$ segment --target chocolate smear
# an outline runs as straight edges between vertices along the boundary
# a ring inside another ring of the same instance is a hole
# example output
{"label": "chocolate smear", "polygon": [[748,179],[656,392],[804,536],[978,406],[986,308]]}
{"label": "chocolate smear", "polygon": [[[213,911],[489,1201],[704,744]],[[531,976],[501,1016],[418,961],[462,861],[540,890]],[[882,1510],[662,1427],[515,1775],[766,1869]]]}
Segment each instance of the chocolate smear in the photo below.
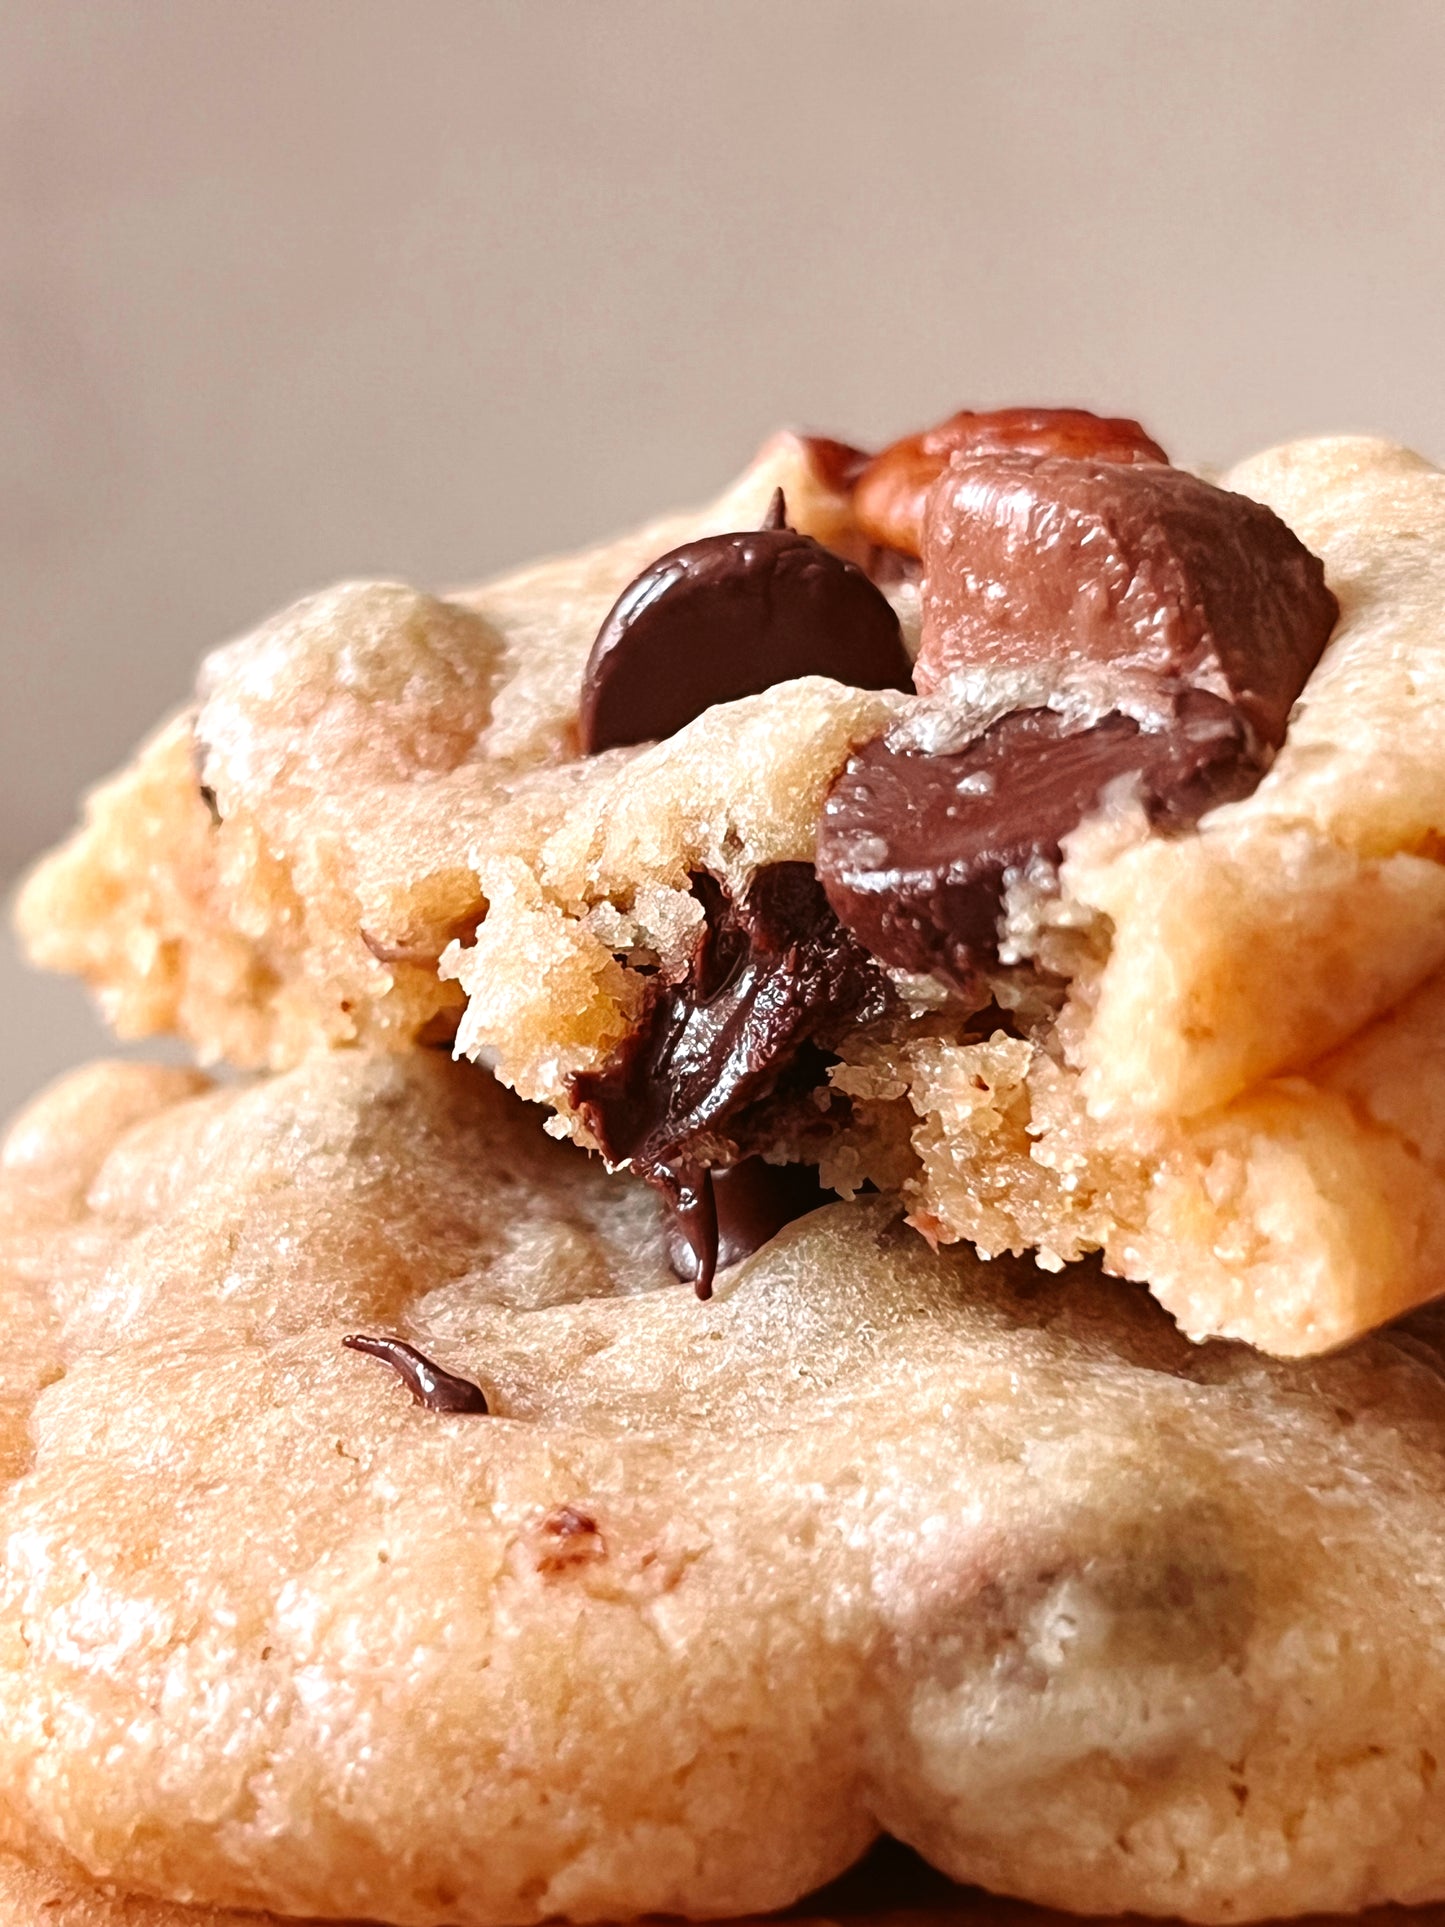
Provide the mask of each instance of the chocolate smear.
{"label": "chocolate smear", "polygon": [[466,1379],[447,1372],[410,1344],[394,1338],[352,1334],[343,1338],[343,1346],[378,1359],[392,1368],[403,1381],[417,1403],[432,1411],[453,1414],[487,1415],[489,1408],[485,1395],[479,1386]]}
{"label": "chocolate smear", "polygon": [[602,1069],[573,1075],[568,1094],[610,1164],[624,1164],[656,1185],[682,1213],[681,1234],[694,1251],[699,1294],[707,1295],[717,1258],[715,1208],[701,1173],[714,1164],[731,1164],[747,1151],[750,1117],[781,1093],[807,1090],[821,1081],[828,1047],[844,1030],[881,1015],[887,996],[886,980],[858,942],[838,923],[810,864],[794,862],[764,866],[737,900],[707,873],[693,877],[693,890],[705,910],[705,926],[682,976],[649,980],[647,1005],[637,1026]]}
{"label": "chocolate smear", "polygon": [[1013,879],[1059,865],[1063,839],[1108,798],[1141,803],[1152,824],[1172,831],[1190,826],[1209,808],[1252,791],[1264,767],[1257,744],[1234,708],[1214,695],[1185,688],[1149,718],[1152,728],[1116,710],[1085,726],[1044,707],[1009,713],[957,754],[933,754],[892,748],[880,737],[855,753],[827,798],[817,851],[818,873],[839,919],[884,963],[910,972],[932,973],[966,996],[987,997],[978,974],[998,959],[998,923],[1005,893]]}
{"label": "chocolate smear", "polygon": [[659,557],[625,589],[599,630],[584,672],[579,718],[585,753],[670,737],[714,704],[733,701],[801,676],[820,675],[863,688],[911,688],[911,667],[895,612],[864,570],[784,524],[782,494],[777,491],[762,529],[704,537]]}
{"label": "chocolate smear", "polygon": [[[836,1199],[837,1194],[822,1187],[815,1168],[805,1165],[774,1165],[755,1155],[735,1165],[704,1174],[710,1179],[714,1211],[713,1269],[725,1269],[751,1256],[790,1222]],[[696,1239],[674,1211],[668,1214],[664,1235],[671,1268],[680,1279],[697,1283],[700,1296],[705,1296],[702,1256]]]}
{"label": "chocolate smear", "polygon": [[922,552],[926,505],[933,486],[955,455],[1015,450],[1037,455],[1061,455],[1113,463],[1167,463],[1169,457],[1134,419],[1103,418],[1080,408],[1013,407],[989,411],[963,410],[923,432],[895,441],[865,464],[855,477],[854,510],[862,530],[876,541],[917,557]]}
{"label": "chocolate smear", "polygon": [[1089,664],[1193,686],[1233,703],[1263,743],[1279,747],[1292,706],[1326,644],[1339,612],[1320,563],[1270,509],[1173,467],[1003,452],[955,459],[931,499],[925,530],[923,632],[914,681],[925,694],[956,668]]}

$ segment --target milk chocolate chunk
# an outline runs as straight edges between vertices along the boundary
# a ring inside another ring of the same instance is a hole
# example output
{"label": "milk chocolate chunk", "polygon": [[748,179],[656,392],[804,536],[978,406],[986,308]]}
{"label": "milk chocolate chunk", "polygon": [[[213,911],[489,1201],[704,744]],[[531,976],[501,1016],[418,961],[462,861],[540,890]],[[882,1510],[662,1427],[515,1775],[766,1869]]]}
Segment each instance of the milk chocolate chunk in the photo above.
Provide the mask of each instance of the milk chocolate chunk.
{"label": "milk chocolate chunk", "polygon": [[683,1236],[692,1229],[699,1290],[704,1296],[716,1258],[716,1218],[707,1232],[706,1167],[734,1162],[747,1152],[750,1121],[766,1107],[821,1083],[828,1047],[846,1028],[882,1014],[887,984],[873,960],[836,919],[810,864],[791,862],[763,867],[736,901],[709,875],[696,875],[692,888],[705,909],[705,925],[686,970],[677,980],[652,979],[648,1004],[636,1028],[601,1070],[574,1075],[568,1092],[609,1163],[628,1163],[684,1209]]}
{"label": "milk chocolate chunk", "polygon": [[[815,1168],[805,1165],[773,1165],[756,1156],[710,1173],[716,1234],[715,1268],[727,1268],[754,1254],[786,1225],[837,1197],[820,1184]],[[697,1249],[673,1213],[668,1214],[664,1232],[670,1266],[678,1277],[691,1282],[699,1278],[702,1268]]]}
{"label": "milk chocolate chunk", "polygon": [[1191,685],[1234,703],[1265,744],[1280,745],[1290,709],[1325,646],[1339,612],[1320,563],[1270,509],[1173,467],[1004,452],[955,459],[930,499],[925,535],[922,645],[915,669],[916,687],[928,693],[951,671],[970,665],[1097,664]]}
{"label": "milk chocolate chunk", "polygon": [[470,1381],[447,1372],[410,1344],[393,1338],[353,1334],[343,1338],[343,1346],[382,1361],[398,1374],[417,1403],[432,1411],[455,1414],[486,1415],[489,1409],[486,1398],[480,1387]]}
{"label": "milk chocolate chunk", "polygon": [[1210,694],[1184,688],[1159,709],[1148,729],[1132,716],[1114,711],[1085,726],[1043,707],[1008,714],[957,754],[934,754],[891,748],[883,737],[864,746],[849,762],[828,797],[818,840],[817,870],[840,920],[885,964],[912,972],[933,974],[965,995],[987,1000],[978,973],[998,959],[999,918],[1009,883],[1029,873],[1047,883],[1047,868],[1059,865],[1062,840],[1102,803],[1138,799],[1152,822],[1165,830],[1189,827],[1207,808],[1250,792],[1263,770],[1257,747],[1233,706]]}
{"label": "milk chocolate chunk", "polygon": [[856,687],[910,689],[911,667],[897,617],[885,597],[862,569],[784,524],[777,503],[763,529],[704,537],[661,556],[626,588],[598,631],[584,673],[580,712],[581,743],[586,752],[669,737],[714,704],[735,700],[797,677],[819,674]]}
{"label": "milk chocolate chunk", "polygon": [[1165,451],[1133,419],[1100,417],[1080,408],[1012,408],[987,411],[963,410],[926,431],[896,441],[861,467],[854,484],[854,511],[862,529],[876,541],[918,557],[922,552],[925,509],[930,492],[954,455],[1016,450],[1033,454],[1088,457],[1108,463],[1167,462]]}

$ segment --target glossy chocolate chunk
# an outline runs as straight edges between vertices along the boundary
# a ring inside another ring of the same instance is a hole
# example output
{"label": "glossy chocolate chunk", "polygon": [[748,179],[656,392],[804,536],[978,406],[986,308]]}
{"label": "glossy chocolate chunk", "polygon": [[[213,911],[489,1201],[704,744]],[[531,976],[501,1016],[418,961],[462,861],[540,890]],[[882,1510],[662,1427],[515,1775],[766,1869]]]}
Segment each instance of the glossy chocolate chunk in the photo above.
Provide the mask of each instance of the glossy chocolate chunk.
{"label": "glossy chocolate chunk", "polygon": [[[713,1267],[725,1269],[753,1254],[787,1224],[837,1197],[820,1184],[815,1168],[805,1165],[773,1165],[756,1156],[710,1173],[715,1244]],[[668,1211],[664,1231],[670,1265],[677,1277],[691,1282],[700,1279],[705,1265],[687,1226],[678,1224],[677,1213]]]}
{"label": "glossy chocolate chunk", "polygon": [[924,432],[895,441],[862,467],[854,481],[854,512],[863,531],[876,541],[915,556],[921,554],[926,504],[931,490],[954,455],[1016,450],[1033,454],[1087,457],[1109,463],[1168,462],[1164,450],[1131,418],[1103,418],[1080,408],[1013,408],[985,411],[963,410]]}
{"label": "glossy chocolate chunk", "polygon": [[1265,744],[1280,745],[1289,711],[1325,646],[1339,612],[1320,563],[1270,509],[1174,468],[1152,464],[1128,466],[1083,459],[1003,453],[955,459],[931,497],[925,534],[923,637],[914,680],[925,693],[953,670],[970,665],[1099,664],[1194,686],[1234,703]]}
{"label": "glossy chocolate chunk", "polygon": [[912,670],[893,608],[863,570],[782,523],[784,509],[778,500],[763,529],[705,537],[660,556],[625,590],[601,626],[586,666],[580,708],[580,735],[585,752],[669,737],[709,708],[805,675],[823,675],[856,687],[909,689]]}
{"label": "glossy chocolate chunk", "polygon": [[1263,773],[1258,750],[1231,704],[1186,688],[1162,711],[1163,728],[1145,730],[1133,717],[1115,711],[1083,727],[1046,708],[1006,715],[958,754],[933,754],[893,749],[880,737],[855,753],[829,794],[819,837],[817,867],[833,909],[875,957],[899,969],[936,975],[966,995],[984,996],[976,974],[998,957],[998,919],[1008,883],[1037,864],[1058,866],[1063,839],[1110,794],[1121,800],[1137,797],[1154,823],[1165,828],[1186,828],[1214,805],[1248,793]]}
{"label": "glossy chocolate chunk", "polygon": [[486,1398],[480,1387],[468,1380],[446,1372],[409,1343],[392,1338],[352,1334],[341,1341],[348,1348],[380,1360],[397,1373],[417,1403],[432,1411],[454,1414],[486,1415],[489,1409]]}
{"label": "glossy chocolate chunk", "polygon": [[650,1001],[637,1027],[602,1070],[574,1075],[568,1093],[611,1164],[627,1163],[685,1209],[683,1231],[697,1252],[699,1291],[710,1281],[716,1231],[708,1232],[705,1166],[734,1162],[746,1147],[749,1113],[756,1107],[821,1081],[825,1049],[844,1029],[882,1013],[886,983],[871,958],[837,921],[810,865],[796,862],[765,866],[739,901],[731,900],[713,876],[695,876],[693,887],[706,912],[705,928],[683,977],[674,983],[653,979]]}

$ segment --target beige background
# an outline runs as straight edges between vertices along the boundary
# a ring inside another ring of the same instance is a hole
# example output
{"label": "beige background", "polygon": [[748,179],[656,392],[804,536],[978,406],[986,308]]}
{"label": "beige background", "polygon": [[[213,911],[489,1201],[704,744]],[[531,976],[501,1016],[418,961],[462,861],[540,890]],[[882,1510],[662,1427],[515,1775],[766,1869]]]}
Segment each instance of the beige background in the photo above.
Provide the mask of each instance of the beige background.
{"label": "beige background", "polygon": [[[66,826],[77,796],[186,688],[196,652],[300,591],[342,573],[395,573],[434,585],[596,534],[652,508],[711,489],[782,419],[878,439],[973,401],[1078,400],[1138,414],[1176,453],[1219,460],[1295,431],[1384,430],[1445,456],[1445,0],[1008,0],[10,0],[0,13],[0,585],[0,881]],[[100,1036],[75,990],[23,979],[8,956],[0,969],[0,1107]]]}

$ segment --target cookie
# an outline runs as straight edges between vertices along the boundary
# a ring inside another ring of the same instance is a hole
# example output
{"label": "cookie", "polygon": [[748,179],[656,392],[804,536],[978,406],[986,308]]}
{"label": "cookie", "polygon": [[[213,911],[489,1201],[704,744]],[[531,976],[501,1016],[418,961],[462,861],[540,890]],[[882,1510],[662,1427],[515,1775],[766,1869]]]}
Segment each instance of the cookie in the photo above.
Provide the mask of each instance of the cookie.
{"label": "cookie", "polygon": [[37,1870],[17,1860],[0,1857],[0,1915],[9,1927],[276,1927],[276,1918],[194,1908],[99,1890],[71,1874]]}
{"label": "cookie", "polygon": [[0,1623],[0,1852],[163,1902],[430,1927],[758,1912],[791,1903],[849,1867],[882,1829],[911,1844],[946,1875],[1043,1904],[1222,1921],[1445,1895],[1445,1686],[1437,1658],[1445,1631],[1445,1324],[1432,1314],[1310,1366],[1186,1341],[1145,1292],[1085,1267],[1053,1279],[1026,1264],[931,1250],[882,1197],[811,1210],[725,1272],[710,1305],[670,1274],[651,1193],[554,1142],[492,1081],[437,1054],[348,1051],[250,1086],[208,1089],[191,1073],[102,1065],[61,1084],[17,1123],[4,1154],[0,1275],[5,1315]]}
{"label": "cookie", "polygon": [[[799,1906],[786,1918],[801,1923],[849,1923],[849,1927],[1067,1927],[1071,1916],[950,1886],[886,1842],[884,1851],[871,1855],[861,1868]],[[0,1904],[7,1927],[279,1927],[278,1916],[222,1914],[100,1892],[68,1879],[39,1873],[17,1862],[0,1859]],[[1391,1907],[1349,1917],[1354,1927],[1439,1927],[1439,1908],[1403,1910]],[[1329,1927],[1319,1916],[1300,1927]]]}
{"label": "cookie", "polygon": [[[1062,1264],[1099,1250],[1111,1272],[1147,1281],[1189,1334],[1238,1336],[1278,1354],[1319,1353],[1432,1297],[1445,1285],[1438,1051],[1445,916],[1439,629],[1445,601],[1445,479],[1406,450],[1357,438],[1298,443],[1246,462],[1215,486],[1172,466],[1139,426],[1060,410],[965,415],[870,459],[832,444],[781,436],[714,508],[444,602],[375,584],[311,599],[208,662],[195,714],[176,720],[91,807],[86,828],[31,879],[20,913],[34,955],[90,977],[123,1031],[178,1027],[208,1054],[284,1066],[317,1042],[449,1043],[557,1114],[560,1129],[705,1215],[709,1173],[754,1153],[815,1164],[830,1188],[895,1193],[928,1237]],[[913,693],[900,688],[898,647],[915,656]]]}

